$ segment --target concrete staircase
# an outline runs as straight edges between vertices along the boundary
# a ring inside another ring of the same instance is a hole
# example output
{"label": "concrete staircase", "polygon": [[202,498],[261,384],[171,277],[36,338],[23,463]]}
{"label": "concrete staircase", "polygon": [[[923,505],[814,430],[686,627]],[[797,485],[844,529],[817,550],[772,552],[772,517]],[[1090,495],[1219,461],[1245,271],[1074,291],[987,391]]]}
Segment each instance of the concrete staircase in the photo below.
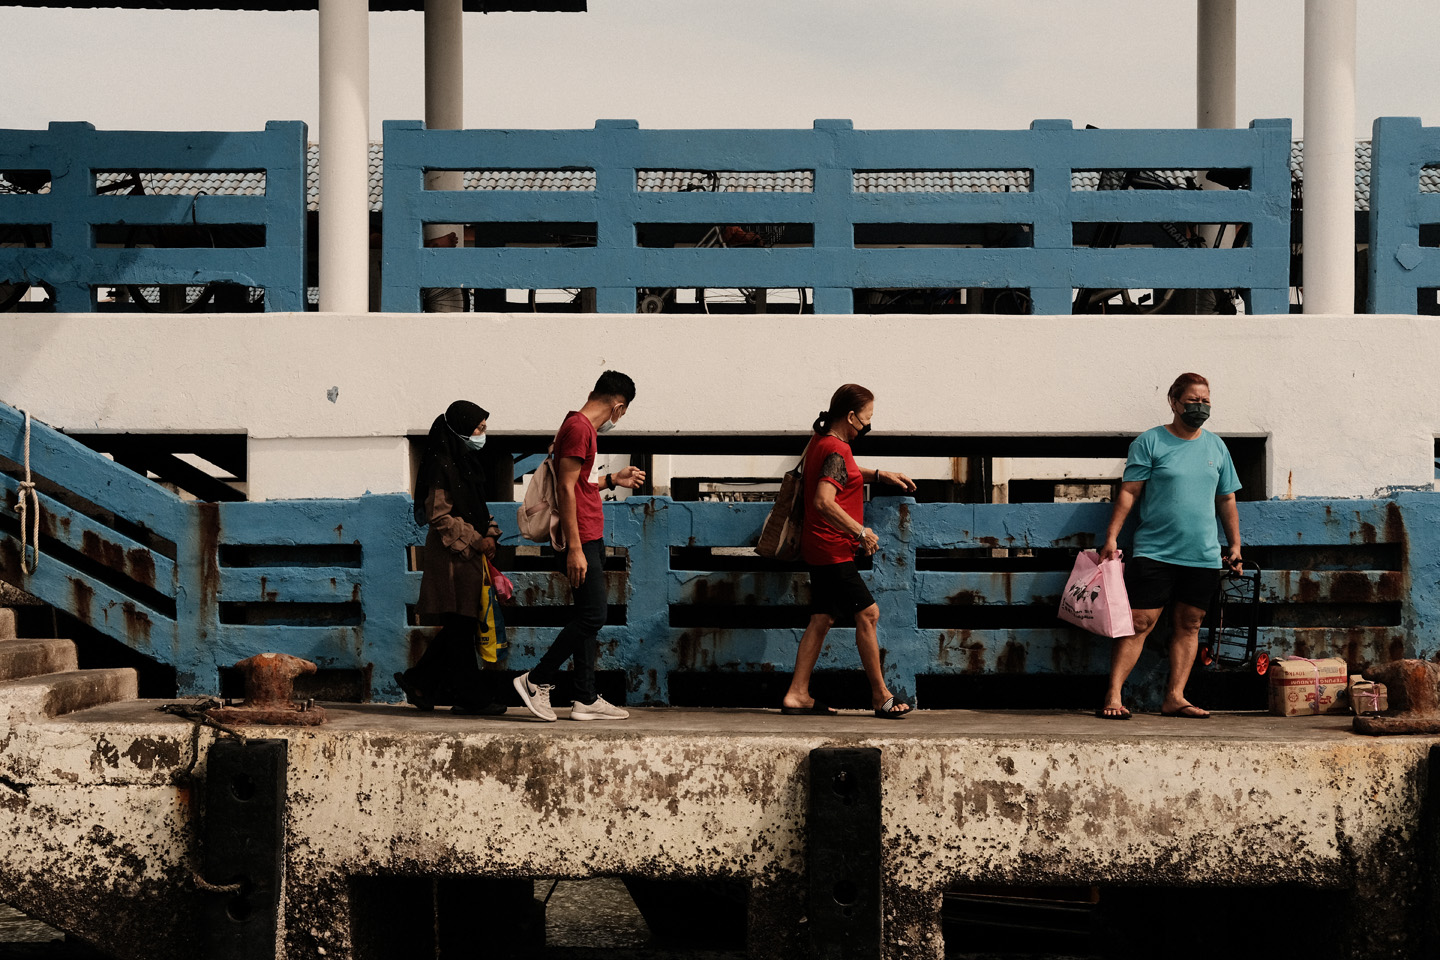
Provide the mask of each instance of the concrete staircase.
{"label": "concrete staircase", "polygon": [[0,722],[47,719],[117,701],[136,698],[138,694],[138,674],[131,668],[79,669],[74,642],[64,639],[21,639],[17,637],[15,611],[9,608],[0,608]]}

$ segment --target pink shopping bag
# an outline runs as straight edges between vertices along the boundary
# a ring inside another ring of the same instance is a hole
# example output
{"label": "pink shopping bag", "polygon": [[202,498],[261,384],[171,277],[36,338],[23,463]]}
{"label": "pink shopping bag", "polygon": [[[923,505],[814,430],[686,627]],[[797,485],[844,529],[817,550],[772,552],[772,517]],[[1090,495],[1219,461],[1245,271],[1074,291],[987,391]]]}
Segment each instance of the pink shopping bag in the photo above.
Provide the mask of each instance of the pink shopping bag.
{"label": "pink shopping bag", "polygon": [[1059,618],[1098,635],[1113,638],[1130,636],[1135,633],[1131,610],[1123,578],[1123,565],[1119,551],[1112,559],[1102,562],[1095,550],[1079,552],[1062,596],[1058,613]]}

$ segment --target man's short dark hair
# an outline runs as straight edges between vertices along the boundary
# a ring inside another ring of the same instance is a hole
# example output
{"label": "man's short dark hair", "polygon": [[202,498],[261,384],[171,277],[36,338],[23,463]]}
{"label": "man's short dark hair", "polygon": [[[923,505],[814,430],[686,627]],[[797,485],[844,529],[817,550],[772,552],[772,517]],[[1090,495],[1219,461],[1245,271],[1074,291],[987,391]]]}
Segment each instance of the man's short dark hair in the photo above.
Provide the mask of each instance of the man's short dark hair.
{"label": "man's short dark hair", "polygon": [[590,395],[590,399],[619,396],[623,398],[627,405],[633,401],[636,391],[635,384],[629,376],[614,370],[606,370],[598,379]]}

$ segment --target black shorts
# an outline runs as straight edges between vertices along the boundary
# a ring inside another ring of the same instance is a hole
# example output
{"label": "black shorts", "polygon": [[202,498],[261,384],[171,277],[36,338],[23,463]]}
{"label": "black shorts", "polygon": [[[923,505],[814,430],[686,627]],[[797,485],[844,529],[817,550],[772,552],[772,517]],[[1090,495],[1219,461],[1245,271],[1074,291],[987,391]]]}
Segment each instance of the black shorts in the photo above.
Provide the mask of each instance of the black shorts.
{"label": "black shorts", "polygon": [[1223,569],[1185,566],[1165,562],[1146,557],[1137,557],[1125,562],[1124,579],[1130,605],[1134,609],[1162,609],[1171,599],[1208,611]]}
{"label": "black shorts", "polygon": [[873,596],[862,578],[854,560],[839,563],[809,567],[811,590],[810,614],[827,615],[844,625],[853,619],[856,614],[875,603]]}

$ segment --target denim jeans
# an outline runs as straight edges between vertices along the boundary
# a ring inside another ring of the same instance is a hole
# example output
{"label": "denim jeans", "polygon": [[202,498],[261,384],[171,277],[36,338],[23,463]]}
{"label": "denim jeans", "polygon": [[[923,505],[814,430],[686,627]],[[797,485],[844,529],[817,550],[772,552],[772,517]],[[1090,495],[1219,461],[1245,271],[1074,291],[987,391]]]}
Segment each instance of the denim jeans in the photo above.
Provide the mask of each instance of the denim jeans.
{"label": "denim jeans", "polygon": [[[582,548],[587,564],[586,578],[579,588],[573,590],[573,617],[556,638],[535,668],[530,671],[530,682],[537,684],[554,684],[560,667],[573,656],[573,681],[576,701],[588,704],[596,700],[595,670],[598,653],[597,633],[605,622],[607,611],[607,595],[604,572],[604,544],[602,538],[583,543]],[[560,555],[560,572],[565,573],[565,557]]]}

